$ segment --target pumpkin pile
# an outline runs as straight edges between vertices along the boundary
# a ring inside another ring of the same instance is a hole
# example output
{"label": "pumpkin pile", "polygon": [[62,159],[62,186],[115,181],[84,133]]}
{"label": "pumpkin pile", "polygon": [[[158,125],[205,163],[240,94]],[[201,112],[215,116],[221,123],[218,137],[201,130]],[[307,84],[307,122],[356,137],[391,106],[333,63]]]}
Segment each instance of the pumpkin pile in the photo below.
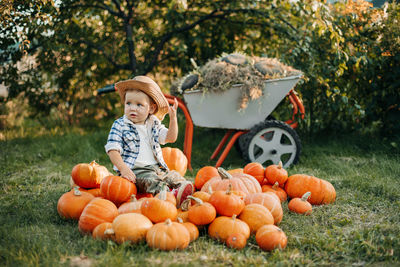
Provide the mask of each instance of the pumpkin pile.
{"label": "pumpkin pile", "polygon": [[150,194],[138,194],[135,184],[123,178],[110,174],[104,166],[93,162],[88,164],[82,163],[73,167],[71,175],[71,184],[73,188],[59,198],[57,209],[61,217],[78,221],[78,228],[81,233],[91,235],[97,239],[106,240],[110,239],[118,243],[128,242],[135,244],[145,241],[149,247],[167,251],[185,248],[199,237],[199,228],[206,228],[209,237],[224,243],[230,248],[241,249],[245,247],[250,236],[255,234],[255,240],[261,249],[267,251],[286,248],[287,238],[285,234],[278,226],[283,217],[282,203],[290,197],[289,209],[295,213],[311,214],[312,205],[316,205],[332,203],[336,196],[335,189],[329,182],[309,175],[297,174],[289,176],[286,170],[282,168],[282,164],[265,167],[258,163],[249,163],[242,169],[226,170],[206,165],[197,172],[194,183],[197,191],[186,199],[178,209],[176,205],[176,198],[166,189],[154,196]]}

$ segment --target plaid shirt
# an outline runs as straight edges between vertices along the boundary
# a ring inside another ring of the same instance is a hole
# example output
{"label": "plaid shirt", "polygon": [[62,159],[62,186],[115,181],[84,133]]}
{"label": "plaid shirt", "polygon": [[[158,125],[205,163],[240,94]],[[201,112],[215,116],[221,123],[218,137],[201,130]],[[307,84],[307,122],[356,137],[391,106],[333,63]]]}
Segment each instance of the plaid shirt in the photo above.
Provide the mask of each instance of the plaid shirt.
{"label": "plaid shirt", "polygon": [[[135,166],[135,162],[138,157],[140,148],[140,137],[134,123],[124,116],[114,121],[108,136],[107,144],[104,146],[107,153],[111,150],[115,150],[119,151],[124,162],[131,169]],[[150,139],[150,144],[155,158],[161,169],[169,170],[163,158],[160,144],[165,144],[165,141],[168,129],[162,124],[158,118],[152,115],[145,121]],[[115,165],[113,170],[118,171]]]}

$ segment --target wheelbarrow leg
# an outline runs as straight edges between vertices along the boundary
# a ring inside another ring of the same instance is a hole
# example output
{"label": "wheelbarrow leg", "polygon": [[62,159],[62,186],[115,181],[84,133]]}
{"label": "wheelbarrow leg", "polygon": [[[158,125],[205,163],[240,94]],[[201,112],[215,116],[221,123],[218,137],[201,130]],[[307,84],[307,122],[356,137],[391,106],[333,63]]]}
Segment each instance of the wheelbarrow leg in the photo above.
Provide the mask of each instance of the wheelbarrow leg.
{"label": "wheelbarrow leg", "polygon": [[211,160],[215,159],[220,152],[222,148],[231,134],[232,134],[233,130],[228,130],[218,145],[210,158],[210,160]]}
{"label": "wheelbarrow leg", "polygon": [[216,167],[220,167],[228,154],[230,150],[238,138],[242,135],[248,131],[237,131],[232,137],[226,146],[224,150],[220,156],[215,166]]}

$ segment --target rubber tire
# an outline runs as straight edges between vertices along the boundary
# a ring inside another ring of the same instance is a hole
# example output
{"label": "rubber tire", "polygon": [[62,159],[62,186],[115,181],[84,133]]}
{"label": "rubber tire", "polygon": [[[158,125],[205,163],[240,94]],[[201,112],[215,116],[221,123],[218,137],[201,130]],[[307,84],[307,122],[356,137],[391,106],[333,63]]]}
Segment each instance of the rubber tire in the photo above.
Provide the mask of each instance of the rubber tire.
{"label": "rubber tire", "polygon": [[[288,160],[282,162],[284,167],[287,168],[294,164],[298,162],[301,151],[301,144],[300,139],[296,132],[287,124],[281,121],[275,120],[267,120],[252,127],[250,131],[239,138],[240,139],[239,146],[242,152],[242,155],[246,162],[251,162],[252,158],[250,155],[250,146],[253,139],[258,134],[263,131],[267,131],[267,129],[271,128],[278,128],[286,135],[286,139],[288,139],[294,147],[295,151],[294,152],[294,157],[291,156]],[[265,166],[265,162],[259,162]],[[273,162],[273,164],[278,164],[278,162]],[[293,139],[291,141],[289,137]],[[271,149],[272,152],[272,146]]]}

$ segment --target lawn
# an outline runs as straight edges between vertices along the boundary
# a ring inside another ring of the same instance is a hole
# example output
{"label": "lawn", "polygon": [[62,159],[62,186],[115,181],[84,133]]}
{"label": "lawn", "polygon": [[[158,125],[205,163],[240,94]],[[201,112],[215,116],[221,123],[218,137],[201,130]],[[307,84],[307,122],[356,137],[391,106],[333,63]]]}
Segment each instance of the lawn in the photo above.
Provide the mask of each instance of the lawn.
{"label": "lawn", "polygon": [[[288,212],[287,203],[283,204],[284,216],[280,226],[288,238],[288,245],[284,251],[264,252],[259,249],[253,236],[249,240],[248,245],[241,251],[232,250],[206,236],[206,229],[200,229],[200,238],[183,251],[165,252],[150,249],[146,244],[132,245],[126,244],[118,245],[110,241],[97,241],[88,236],[83,236],[78,232],[77,222],[61,220],[56,209],[58,198],[69,189],[70,172],[75,164],[95,160],[111,169],[111,165],[103,148],[107,135],[107,129],[94,132],[79,133],[75,131],[55,135],[49,134],[36,137],[15,138],[0,142],[0,266],[131,266],[178,266],[182,265],[199,266],[253,265],[286,266],[400,266],[400,150],[390,141],[370,138],[342,137],[330,138],[324,137],[309,139],[303,138],[303,152],[299,163],[288,170],[289,174],[305,173],[329,180],[336,187],[337,199],[333,204],[313,207],[312,216],[302,216]],[[195,128],[192,162],[194,170],[187,173],[187,179],[194,179],[196,172],[200,167],[213,164],[207,160],[224,132],[217,130]],[[242,167],[244,163],[236,151],[232,150],[223,166],[228,169]]]}

